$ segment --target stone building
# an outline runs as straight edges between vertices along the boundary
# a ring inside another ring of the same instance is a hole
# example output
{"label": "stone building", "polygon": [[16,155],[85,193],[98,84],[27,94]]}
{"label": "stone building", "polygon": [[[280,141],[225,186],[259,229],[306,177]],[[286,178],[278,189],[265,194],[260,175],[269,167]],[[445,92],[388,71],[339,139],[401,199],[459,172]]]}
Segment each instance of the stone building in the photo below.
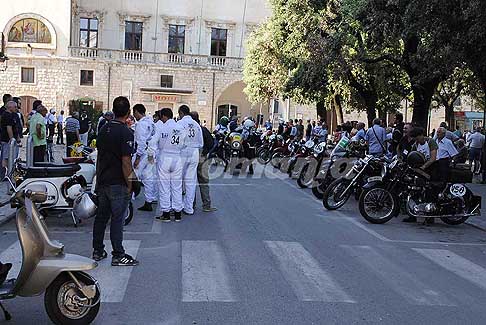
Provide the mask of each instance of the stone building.
{"label": "stone building", "polygon": [[144,0],[137,1],[119,0],[54,0],[44,1],[20,0],[10,2],[0,10],[0,27],[5,37],[5,53],[9,57],[7,70],[0,72],[0,92],[22,97],[24,115],[29,113],[33,99],[42,99],[48,108],[66,109],[69,100],[78,99],[101,110],[108,110],[114,98],[121,95],[129,98],[132,103],[143,103],[150,113],[162,107],[176,108],[183,103],[200,112],[201,118],[212,127],[221,115],[251,116],[256,117],[260,114],[266,119],[271,115],[285,118],[316,118],[315,108],[293,104],[275,109],[274,103],[250,104],[243,92],[242,70],[246,39],[251,33],[271,12],[265,0]]}

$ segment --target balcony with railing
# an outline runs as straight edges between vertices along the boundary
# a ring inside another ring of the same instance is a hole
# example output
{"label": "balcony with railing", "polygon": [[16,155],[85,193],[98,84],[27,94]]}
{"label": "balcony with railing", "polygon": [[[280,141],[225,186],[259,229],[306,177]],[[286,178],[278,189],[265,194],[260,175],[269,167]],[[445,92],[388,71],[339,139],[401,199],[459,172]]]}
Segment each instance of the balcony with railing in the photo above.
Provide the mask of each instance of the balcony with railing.
{"label": "balcony with railing", "polygon": [[120,63],[139,64],[149,64],[175,66],[193,66],[224,70],[237,70],[241,71],[243,68],[243,58],[212,56],[185,54],[161,53],[148,52],[125,50],[117,50],[96,48],[70,47],[70,54],[72,57]]}

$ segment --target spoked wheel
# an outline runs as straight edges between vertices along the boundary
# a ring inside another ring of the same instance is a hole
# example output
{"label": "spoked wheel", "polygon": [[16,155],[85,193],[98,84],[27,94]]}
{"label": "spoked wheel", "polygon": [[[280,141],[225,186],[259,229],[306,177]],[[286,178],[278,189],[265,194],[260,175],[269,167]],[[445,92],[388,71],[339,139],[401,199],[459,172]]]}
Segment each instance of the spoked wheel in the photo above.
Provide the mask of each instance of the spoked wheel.
{"label": "spoked wheel", "polygon": [[351,189],[344,193],[346,188],[347,188],[351,181],[343,178],[339,178],[332,182],[326,189],[323,194],[323,203],[324,207],[328,210],[336,210],[342,207],[348,200],[352,193]]}
{"label": "spoked wheel", "polygon": [[271,158],[271,153],[269,149],[261,149],[257,154],[257,160],[260,164],[265,165],[269,163],[272,157]]}
{"label": "spoked wheel", "polygon": [[297,183],[300,188],[307,188],[311,186],[313,182],[313,173],[311,173],[309,168],[311,164],[305,164],[302,168],[300,172],[299,176],[297,180]]}
{"label": "spoked wheel", "polygon": [[383,224],[389,221],[400,213],[400,208],[399,204],[392,193],[382,188],[371,188],[363,191],[359,199],[359,209],[362,216],[369,222],[375,224]]}
{"label": "spoked wheel", "polygon": [[469,218],[467,217],[443,217],[445,218],[440,218],[443,222],[449,225],[458,225],[463,223]]}
{"label": "spoked wheel", "polygon": [[270,162],[273,167],[277,169],[280,169],[282,162],[283,157],[284,157],[282,153],[278,152],[272,155]]}
{"label": "spoked wheel", "polygon": [[[46,311],[49,317],[55,324],[62,325],[78,325],[91,323],[96,317],[99,311],[100,306],[99,291],[93,299],[89,299],[80,291],[72,278],[66,274],[60,274],[49,286],[46,291],[44,300]],[[82,278],[78,277],[78,281],[86,281]],[[92,285],[92,283],[83,283],[81,284]]]}
{"label": "spoked wheel", "polygon": [[132,220],[134,215],[133,205],[131,201],[129,204],[129,207],[127,211],[127,215],[125,217],[124,225],[126,226],[131,223]]}

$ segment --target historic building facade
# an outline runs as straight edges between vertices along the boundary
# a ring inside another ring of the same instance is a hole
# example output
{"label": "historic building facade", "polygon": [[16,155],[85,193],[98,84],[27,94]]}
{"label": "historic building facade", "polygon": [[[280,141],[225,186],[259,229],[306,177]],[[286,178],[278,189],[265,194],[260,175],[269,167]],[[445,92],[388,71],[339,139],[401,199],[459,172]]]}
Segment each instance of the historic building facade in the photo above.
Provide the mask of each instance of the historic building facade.
{"label": "historic building facade", "polygon": [[242,71],[246,39],[251,33],[271,12],[265,0],[143,0],[139,1],[117,0],[64,0],[32,1],[24,0],[10,3],[0,11],[0,28],[3,28],[5,52],[9,59],[0,73],[0,92],[23,97],[23,112],[27,114],[34,99],[41,99],[49,108],[66,109],[69,101],[79,99],[102,110],[108,110],[113,99],[120,95],[128,97],[132,103],[144,103],[151,113],[162,107],[176,108],[183,103],[200,112],[201,119],[207,121],[208,125],[214,125],[221,115],[254,116],[261,114],[265,119],[272,115],[284,118],[316,118],[315,108],[295,104],[283,105],[276,109],[271,103],[251,104],[243,92]]}

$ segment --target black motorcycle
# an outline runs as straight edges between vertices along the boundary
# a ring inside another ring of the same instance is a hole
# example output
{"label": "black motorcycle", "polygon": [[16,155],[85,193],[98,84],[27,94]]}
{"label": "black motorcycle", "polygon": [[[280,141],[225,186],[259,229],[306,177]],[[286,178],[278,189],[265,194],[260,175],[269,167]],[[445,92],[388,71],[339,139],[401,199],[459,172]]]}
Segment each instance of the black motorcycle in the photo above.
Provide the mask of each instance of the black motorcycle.
{"label": "black motorcycle", "polygon": [[323,196],[323,205],[328,210],[336,210],[342,207],[346,203],[353,193],[359,196],[362,186],[367,182],[376,181],[380,180],[385,176],[386,170],[386,165],[384,161],[385,157],[375,157],[371,155],[368,155],[364,158],[360,158],[343,178],[341,177],[332,182],[325,190]]}
{"label": "black motorcycle", "polygon": [[480,215],[481,197],[476,195],[454,175],[461,175],[460,168],[456,166],[451,166],[452,171],[450,179],[445,182],[432,182],[429,174],[420,168],[426,161],[410,163],[410,157],[422,155],[413,151],[407,158],[407,163],[396,160],[390,164],[385,177],[381,180],[373,180],[364,185],[359,201],[359,209],[362,216],[371,223],[382,224],[399,215],[402,206],[407,216],[426,218],[440,218],[445,224],[456,225],[464,223],[470,217]]}

